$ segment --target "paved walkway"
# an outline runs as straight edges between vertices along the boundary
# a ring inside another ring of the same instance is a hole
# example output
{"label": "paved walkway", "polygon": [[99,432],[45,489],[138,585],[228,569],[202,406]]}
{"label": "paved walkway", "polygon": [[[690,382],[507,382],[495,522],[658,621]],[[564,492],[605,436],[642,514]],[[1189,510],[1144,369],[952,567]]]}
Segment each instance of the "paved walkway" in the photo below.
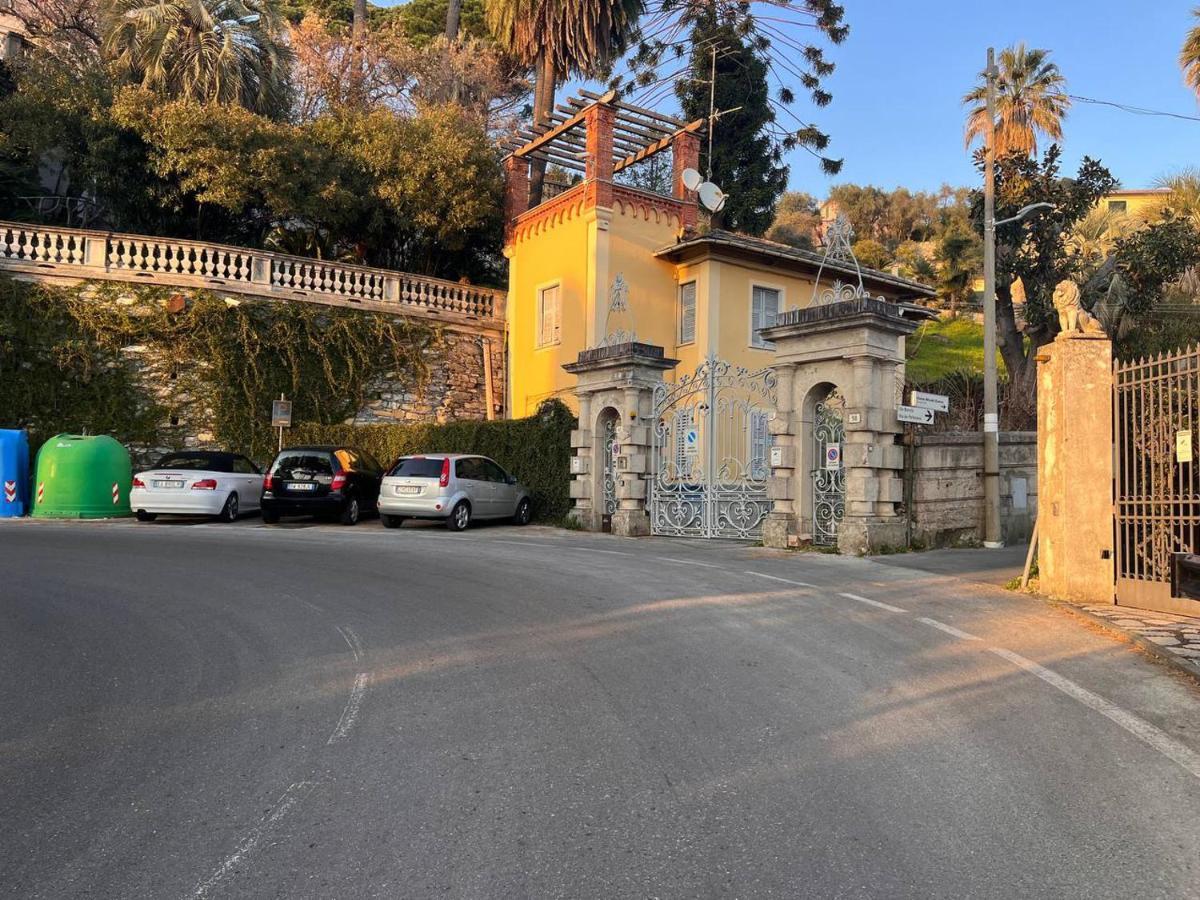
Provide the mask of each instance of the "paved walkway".
{"label": "paved walkway", "polygon": [[1200,678],[1200,618],[1188,617],[1118,606],[1094,605],[1082,607],[1084,611],[1129,634],[1144,646],[1152,645],[1151,651],[1165,651],[1195,675]]}

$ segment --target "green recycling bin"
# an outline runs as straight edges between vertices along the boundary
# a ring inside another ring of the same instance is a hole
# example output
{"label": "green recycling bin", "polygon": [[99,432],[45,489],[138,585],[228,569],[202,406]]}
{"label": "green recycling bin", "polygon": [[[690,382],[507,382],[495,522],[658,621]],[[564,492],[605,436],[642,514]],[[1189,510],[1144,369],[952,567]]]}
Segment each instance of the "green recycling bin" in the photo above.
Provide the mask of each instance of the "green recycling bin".
{"label": "green recycling bin", "polygon": [[45,442],[37,453],[32,516],[36,518],[76,518],[80,519],[126,517],[131,515],[129,500],[132,477],[130,455],[119,442],[106,435],[90,436],[60,434]]}

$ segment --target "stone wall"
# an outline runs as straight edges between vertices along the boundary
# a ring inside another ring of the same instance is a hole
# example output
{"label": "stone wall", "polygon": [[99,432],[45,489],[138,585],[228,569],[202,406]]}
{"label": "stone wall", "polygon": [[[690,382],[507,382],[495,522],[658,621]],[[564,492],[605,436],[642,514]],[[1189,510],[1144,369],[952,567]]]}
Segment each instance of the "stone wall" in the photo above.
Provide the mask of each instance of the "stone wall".
{"label": "stone wall", "polygon": [[[930,546],[948,546],[977,543],[982,537],[984,510],[982,432],[948,432],[920,436],[914,449],[913,474],[913,539],[918,543]],[[1037,515],[1037,432],[1002,432],[1000,436],[1001,494],[1001,522],[1003,539],[1008,545],[1028,541]]]}
{"label": "stone wall", "polygon": [[[493,417],[502,418],[502,401],[505,394],[504,345],[500,337],[446,330],[425,354],[430,376],[422,388],[406,383],[383,382],[376,387],[378,398],[363,409],[354,421],[359,424],[398,422],[442,422],[487,419],[490,394]],[[485,367],[485,353],[490,360],[490,391],[488,385],[489,375]]]}

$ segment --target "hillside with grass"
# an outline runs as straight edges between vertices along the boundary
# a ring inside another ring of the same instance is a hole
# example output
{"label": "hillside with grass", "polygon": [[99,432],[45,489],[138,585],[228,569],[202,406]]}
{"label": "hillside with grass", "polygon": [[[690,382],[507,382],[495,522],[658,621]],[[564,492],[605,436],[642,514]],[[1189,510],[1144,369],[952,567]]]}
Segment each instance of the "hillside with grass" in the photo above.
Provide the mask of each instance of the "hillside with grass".
{"label": "hillside with grass", "polygon": [[[925,322],[907,341],[907,359],[906,368],[907,380],[912,383],[929,383],[955,372],[983,373],[983,326],[967,315],[954,318],[942,319]],[[1003,362],[997,352],[1000,378],[1006,377]]]}

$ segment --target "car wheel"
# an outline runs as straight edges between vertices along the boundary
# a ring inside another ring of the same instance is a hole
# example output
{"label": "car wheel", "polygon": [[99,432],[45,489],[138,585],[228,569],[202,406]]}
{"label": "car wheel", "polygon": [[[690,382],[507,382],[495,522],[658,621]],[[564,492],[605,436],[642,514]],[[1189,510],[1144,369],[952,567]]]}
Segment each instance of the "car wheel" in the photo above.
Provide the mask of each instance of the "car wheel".
{"label": "car wheel", "polygon": [[359,500],[355,497],[350,497],[341,515],[341,524],[348,526],[352,526],[358,523],[360,516]]}
{"label": "car wheel", "polygon": [[465,501],[460,501],[454,508],[451,514],[446,521],[447,528],[452,531],[463,531],[469,526],[471,518],[471,512],[469,504]]}
{"label": "car wheel", "polygon": [[513,520],[515,525],[522,526],[527,525],[531,518],[531,504],[529,498],[523,498],[519,503],[516,509]]}
{"label": "car wheel", "polygon": [[380,513],[380,519],[385,528],[399,528],[405,520],[405,517],[383,513]]}
{"label": "car wheel", "polygon": [[136,513],[137,520],[143,522],[151,522],[157,519],[157,514],[152,513],[142,510],[138,510]]}
{"label": "car wheel", "polygon": [[261,511],[261,515],[262,519],[265,524],[274,524],[279,522],[280,517],[277,511],[264,508]]}
{"label": "car wheel", "polygon": [[229,495],[219,516],[219,520],[225,523],[232,523],[237,520],[239,513],[239,503],[237,493],[232,491]]}

